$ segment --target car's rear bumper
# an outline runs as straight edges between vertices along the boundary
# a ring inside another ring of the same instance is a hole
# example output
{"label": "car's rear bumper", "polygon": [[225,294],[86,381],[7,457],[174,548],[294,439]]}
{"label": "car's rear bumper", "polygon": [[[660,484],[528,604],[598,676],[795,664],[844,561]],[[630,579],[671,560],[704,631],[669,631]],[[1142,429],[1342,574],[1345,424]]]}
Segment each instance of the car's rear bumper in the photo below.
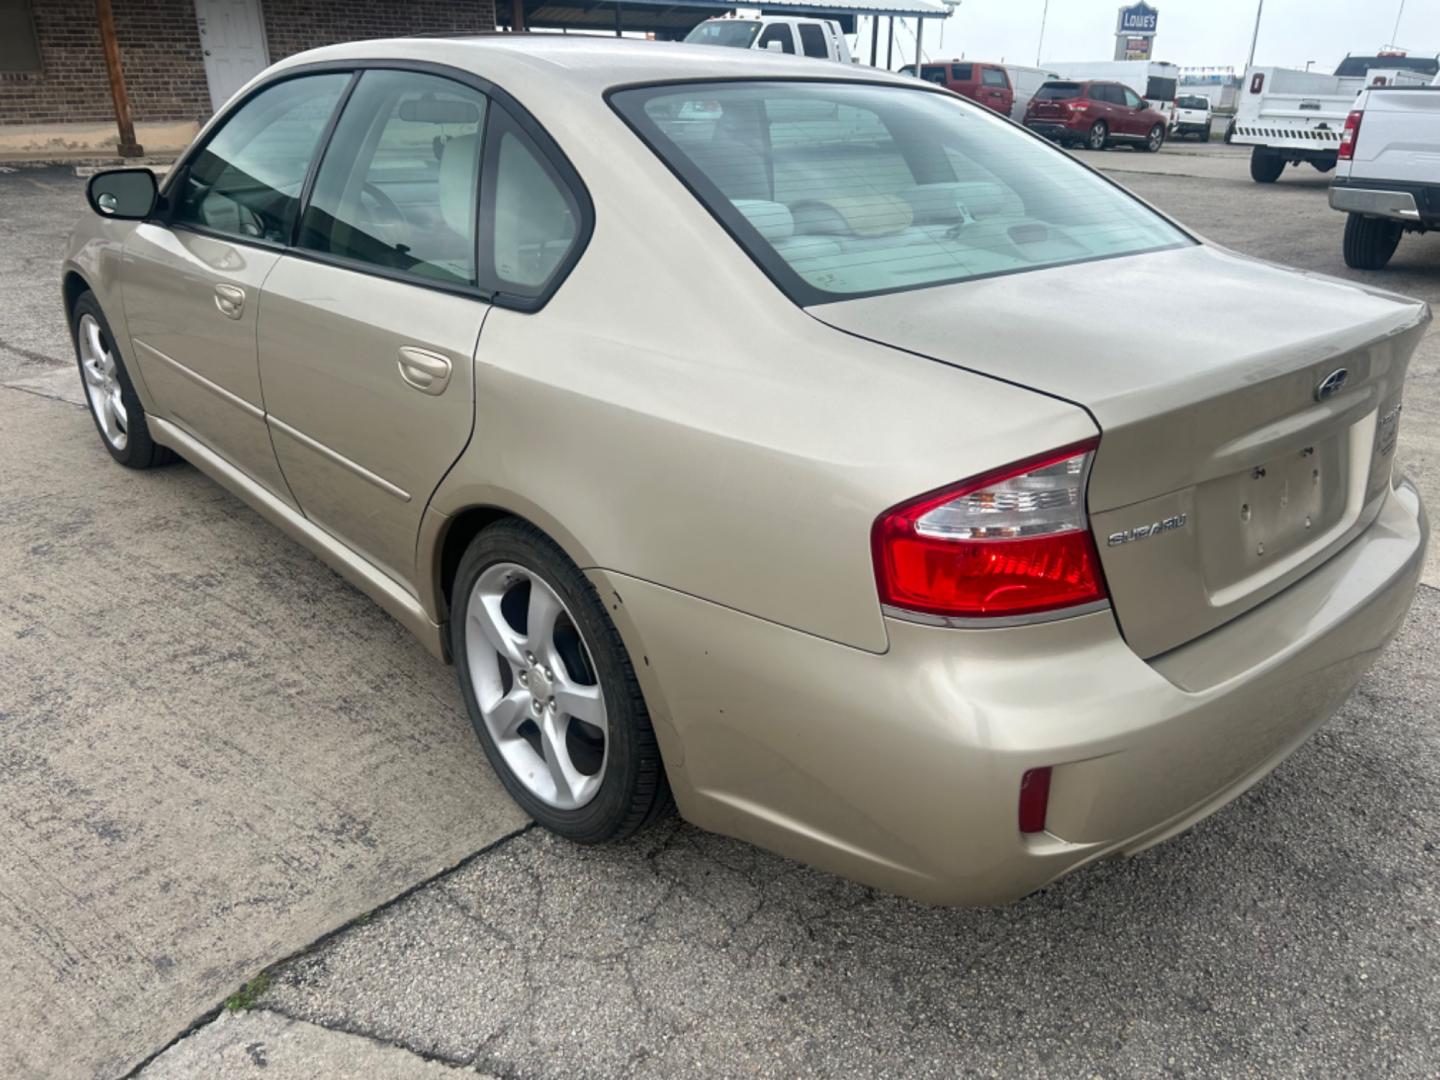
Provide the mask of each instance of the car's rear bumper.
{"label": "car's rear bumper", "polygon": [[1209,134],[1211,127],[1210,122],[1179,122],[1171,125],[1170,132],[1177,135]]}
{"label": "car's rear bumper", "polygon": [[1430,184],[1347,179],[1337,178],[1329,189],[1329,202],[1332,209],[1415,224],[1440,225],[1440,183]]}
{"label": "car's rear bumper", "polygon": [[[1098,857],[1142,849],[1215,811],[1275,767],[1333,713],[1398,628],[1414,595],[1428,534],[1419,495],[1404,484],[1389,494],[1374,525],[1322,567],[1270,601],[1209,634],[1147,663],[1126,646],[1109,611],[1036,625],[993,630],[957,630],[887,619],[891,647],[883,656],[849,648],[625,576],[591,571],[629,646],[650,705],[680,809],[690,820],[876,886],[938,904],[993,904],[1011,901]],[[1020,780],[1027,769],[1053,767],[1047,832],[1022,836],[1016,823]]]}
{"label": "car's rear bumper", "polygon": [[1060,121],[1031,120],[1027,119],[1023,122],[1025,127],[1048,139],[1059,141],[1081,138],[1087,129],[1071,127]]}

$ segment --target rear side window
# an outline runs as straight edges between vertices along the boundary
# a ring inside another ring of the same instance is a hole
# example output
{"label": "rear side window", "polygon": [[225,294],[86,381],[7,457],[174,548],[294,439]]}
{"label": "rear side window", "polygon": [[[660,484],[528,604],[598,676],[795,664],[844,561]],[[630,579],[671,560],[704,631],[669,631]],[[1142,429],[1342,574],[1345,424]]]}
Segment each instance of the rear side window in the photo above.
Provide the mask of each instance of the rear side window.
{"label": "rear side window", "polygon": [[1081,92],[1080,84],[1069,82],[1052,82],[1044,83],[1036,92],[1034,96],[1035,100],[1068,100],[1078,98]]}
{"label": "rear side window", "polygon": [[984,68],[982,71],[982,85],[1008,88],[1009,83],[1005,73],[1002,69],[996,68]]}
{"label": "rear side window", "polygon": [[193,225],[234,237],[288,244],[296,215],[301,189],[322,136],[351,77],[347,72],[291,78],[262,90],[229,115],[199,153],[186,166],[177,191],[170,193],[175,205],[171,222]]}
{"label": "rear side window", "polygon": [[791,30],[787,24],[772,24],[763,31],[758,43],[758,48],[765,49],[770,47],[772,42],[778,42],[783,52],[790,54],[795,52]]}
{"label": "rear side window", "polygon": [[824,32],[818,25],[810,23],[801,23],[798,27],[804,55],[817,58],[828,58],[829,52]]}
{"label": "rear side window", "polygon": [[[780,81],[764,83],[714,83],[636,88],[612,94],[612,104],[794,301],[806,305],[1188,244],[1190,239],[1127,194],[1058,151],[956,95],[892,85]],[[705,124],[682,121],[699,102],[709,110]]]}
{"label": "rear side window", "polygon": [[970,82],[973,78],[973,65],[968,64],[951,64],[951,77],[954,81],[961,82]]}
{"label": "rear side window", "polygon": [[476,228],[481,135],[487,103],[483,95],[473,88],[443,78],[414,72],[373,70],[365,72],[347,104],[323,160],[301,225],[300,246],[426,279],[454,284],[476,283]]}
{"label": "rear side window", "polygon": [[494,110],[486,137],[482,211],[486,283],[502,293],[529,298],[540,296],[564,266],[579,240],[582,214],[571,191],[542,152],[503,110]]}

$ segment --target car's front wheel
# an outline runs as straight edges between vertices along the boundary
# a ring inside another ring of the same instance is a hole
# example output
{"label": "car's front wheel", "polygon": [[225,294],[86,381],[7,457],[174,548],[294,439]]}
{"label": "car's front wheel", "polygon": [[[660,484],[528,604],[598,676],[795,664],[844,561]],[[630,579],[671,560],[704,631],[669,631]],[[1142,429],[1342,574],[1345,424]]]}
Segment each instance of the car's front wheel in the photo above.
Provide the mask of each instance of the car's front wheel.
{"label": "car's front wheel", "polygon": [[71,313],[71,326],[79,370],[92,418],[108,452],[119,464],[136,469],[147,469],[176,461],[174,452],[152,441],[145,413],[107,321],[93,293],[86,291],[76,301]]}
{"label": "car's front wheel", "polygon": [[1139,145],[1144,152],[1158,152],[1162,147],[1164,140],[1164,127],[1158,124],[1151,128],[1145,140]]}
{"label": "car's front wheel", "polygon": [[624,838],[657,816],[669,804],[669,790],[655,734],[628,654],[593,586],[555,543],[528,523],[508,518],[479,532],[459,564],[451,599],[450,628],[452,650],[469,716],[490,762],[509,793],[529,815],[546,828],[582,844]]}
{"label": "car's front wheel", "polygon": [[1351,268],[1369,270],[1379,270],[1386,266],[1395,252],[1403,232],[1403,227],[1397,222],[1351,213],[1347,218],[1343,242],[1343,253],[1346,264]]}
{"label": "car's front wheel", "polygon": [[1097,151],[1105,149],[1108,137],[1108,128],[1104,121],[1096,121],[1090,128],[1086,138],[1086,145],[1088,149]]}

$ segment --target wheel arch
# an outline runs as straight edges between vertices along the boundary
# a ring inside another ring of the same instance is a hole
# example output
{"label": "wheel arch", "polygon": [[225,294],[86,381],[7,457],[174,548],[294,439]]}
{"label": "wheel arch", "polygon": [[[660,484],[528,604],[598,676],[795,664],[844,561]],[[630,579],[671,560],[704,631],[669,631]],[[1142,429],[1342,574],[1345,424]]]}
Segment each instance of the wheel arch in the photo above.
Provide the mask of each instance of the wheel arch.
{"label": "wheel arch", "polygon": [[428,583],[429,597],[423,597],[438,622],[445,622],[449,613],[449,597],[460,561],[469,545],[483,529],[501,520],[514,519],[527,523],[554,541],[582,572],[596,566],[588,551],[553,515],[523,497],[510,493],[491,492],[484,496],[477,494],[460,502],[457,509],[438,510],[433,501],[422,523],[417,556],[419,581]]}
{"label": "wheel arch", "polygon": [[62,277],[62,294],[65,314],[68,321],[80,296],[87,291],[93,292],[89,283],[80,272],[72,267],[66,267]]}

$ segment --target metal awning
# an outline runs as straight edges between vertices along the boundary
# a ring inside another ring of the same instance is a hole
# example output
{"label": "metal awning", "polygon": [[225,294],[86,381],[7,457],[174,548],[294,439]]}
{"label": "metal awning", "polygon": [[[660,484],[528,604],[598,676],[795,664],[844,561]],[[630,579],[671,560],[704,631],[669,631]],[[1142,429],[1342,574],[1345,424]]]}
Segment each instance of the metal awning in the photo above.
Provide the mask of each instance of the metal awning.
{"label": "metal awning", "polygon": [[[650,33],[661,39],[682,39],[698,22],[735,11],[736,4],[705,0],[513,0],[497,2],[497,18],[503,26],[533,28]],[[946,4],[933,0],[782,0],[754,5],[764,14],[810,16],[838,21],[845,33],[855,33],[857,16],[916,18],[945,18],[951,10]]]}

